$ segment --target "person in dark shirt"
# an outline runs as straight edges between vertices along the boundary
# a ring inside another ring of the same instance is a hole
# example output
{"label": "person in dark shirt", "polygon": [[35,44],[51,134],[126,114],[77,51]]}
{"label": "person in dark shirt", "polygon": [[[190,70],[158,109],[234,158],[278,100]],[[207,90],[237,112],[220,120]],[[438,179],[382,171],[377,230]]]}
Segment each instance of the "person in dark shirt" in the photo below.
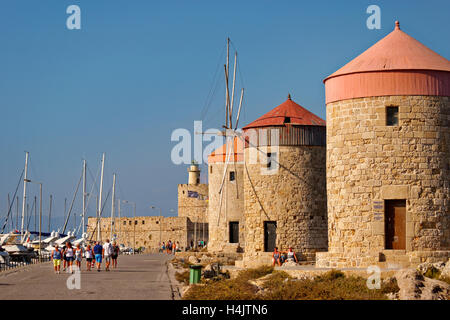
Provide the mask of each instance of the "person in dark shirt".
{"label": "person in dark shirt", "polygon": [[101,242],[97,241],[99,242],[95,242],[95,245],[93,251],[94,251],[95,259],[95,260],[97,264],[97,271],[100,272],[101,265],[103,256],[103,248],[101,244]]}

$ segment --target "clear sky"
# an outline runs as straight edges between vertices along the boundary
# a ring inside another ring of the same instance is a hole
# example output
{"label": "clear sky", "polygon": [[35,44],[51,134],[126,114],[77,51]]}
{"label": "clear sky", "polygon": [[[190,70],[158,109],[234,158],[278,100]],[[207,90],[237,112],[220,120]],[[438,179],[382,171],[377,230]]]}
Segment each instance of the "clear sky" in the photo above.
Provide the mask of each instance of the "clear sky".
{"label": "clear sky", "polygon": [[[86,159],[93,176],[97,175],[102,152],[106,152],[105,195],[111,187],[113,171],[117,173],[118,185],[117,197],[137,202],[137,215],[153,215],[159,213],[148,208],[152,204],[162,208],[163,215],[170,215],[169,210],[177,208],[177,184],[187,182],[187,165],[173,165],[169,156],[176,143],[170,141],[171,131],[183,127],[193,132],[193,120],[204,120],[203,128],[220,128],[222,121],[224,90],[220,87],[204,117],[202,113],[217,68],[223,64],[221,57],[228,35],[239,53],[240,69],[246,92],[241,124],[245,125],[284,101],[290,92],[295,101],[325,119],[323,79],[393,30],[395,20],[399,19],[403,30],[446,58],[450,57],[449,21],[450,4],[449,0],[405,1],[340,1],[248,0],[244,1],[182,0],[116,0],[70,0],[12,1],[0,0],[0,109],[0,223],[5,217],[7,193],[13,194],[24,165],[25,149],[31,153],[30,179],[44,182],[44,214],[48,213],[48,195],[54,196],[53,216],[63,217],[65,196],[70,201],[81,173],[82,159]],[[67,30],[66,25],[66,9],[71,3],[81,7],[81,30]],[[375,3],[381,7],[381,30],[368,30],[366,7]],[[30,184],[29,199],[38,194],[38,187]],[[81,199],[79,194],[74,206],[74,212],[81,212]],[[95,215],[95,200],[90,200],[89,215]],[[205,170],[201,181],[206,182]],[[108,201],[105,211],[110,212]]]}

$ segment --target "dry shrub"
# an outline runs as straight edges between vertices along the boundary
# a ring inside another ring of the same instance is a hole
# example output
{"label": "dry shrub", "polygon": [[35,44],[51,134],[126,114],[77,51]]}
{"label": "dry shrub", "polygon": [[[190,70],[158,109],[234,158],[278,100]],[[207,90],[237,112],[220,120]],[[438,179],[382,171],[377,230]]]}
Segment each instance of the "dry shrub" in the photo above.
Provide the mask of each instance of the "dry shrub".
{"label": "dry shrub", "polygon": [[400,291],[400,289],[398,285],[397,280],[395,277],[391,277],[388,281],[382,282],[381,288],[381,292],[385,294],[392,293],[396,293]]}
{"label": "dry shrub", "polygon": [[204,285],[194,285],[187,291],[183,297],[186,300],[253,300],[258,298],[257,294],[258,288],[247,281],[249,280],[256,279],[271,273],[273,272],[273,267],[264,266],[256,269],[249,269],[240,271],[238,275],[235,279],[229,279],[217,281],[212,281]]}
{"label": "dry shrub", "polygon": [[[285,272],[279,271],[274,272],[272,267],[261,267],[256,269],[250,269],[241,271],[235,279],[211,282],[205,285],[195,285],[190,288],[183,298],[188,300],[192,299],[209,300],[256,300],[260,299],[271,300],[383,300],[387,299],[385,293],[394,292],[398,287],[395,282],[385,283],[381,290],[372,290],[367,287],[367,279],[361,277],[347,276],[339,271],[333,270],[326,273],[313,279],[304,279],[302,280],[294,279]],[[263,285],[263,289],[259,294],[257,287],[249,283],[248,280],[260,278],[270,273]]]}
{"label": "dry shrub", "polygon": [[190,271],[188,270],[186,271],[180,272],[176,272],[175,275],[176,280],[181,283],[184,283],[185,285],[189,285],[190,275]]}
{"label": "dry shrub", "polygon": [[442,276],[438,279],[441,281],[443,281],[449,284],[450,284],[450,277],[444,276]]}

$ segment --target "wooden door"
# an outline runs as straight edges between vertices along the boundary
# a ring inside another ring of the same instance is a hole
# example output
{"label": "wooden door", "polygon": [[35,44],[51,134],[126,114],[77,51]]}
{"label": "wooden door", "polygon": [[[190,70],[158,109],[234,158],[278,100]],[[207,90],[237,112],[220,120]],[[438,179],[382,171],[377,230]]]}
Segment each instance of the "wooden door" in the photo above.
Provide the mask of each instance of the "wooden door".
{"label": "wooden door", "polygon": [[264,248],[266,252],[272,252],[276,246],[276,222],[274,221],[268,221],[264,222]]}
{"label": "wooden door", "polygon": [[386,249],[405,250],[406,248],[406,200],[385,200],[385,242]]}

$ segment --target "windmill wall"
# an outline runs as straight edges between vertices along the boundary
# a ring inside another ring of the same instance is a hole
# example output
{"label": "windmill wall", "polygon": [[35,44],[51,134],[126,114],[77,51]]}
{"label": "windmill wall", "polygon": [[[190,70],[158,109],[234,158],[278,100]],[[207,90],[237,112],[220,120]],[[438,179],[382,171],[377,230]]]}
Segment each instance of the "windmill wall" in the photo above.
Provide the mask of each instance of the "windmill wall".
{"label": "windmill wall", "polygon": [[[246,227],[245,232],[246,246],[242,266],[254,266],[266,263],[271,263],[272,250],[267,249],[265,243],[265,222],[276,222],[276,246],[281,250],[286,250],[291,246],[301,260],[314,260],[316,252],[327,250],[327,218],[326,195],[326,174],[325,167],[326,153],[324,137],[325,133],[325,126],[317,127],[309,127],[313,130],[323,130],[318,139],[308,141],[313,145],[303,145],[300,141],[306,142],[296,133],[308,131],[307,126],[287,129],[296,136],[289,134],[279,138],[284,144],[275,148],[268,145],[247,145],[245,149],[244,191],[245,223]],[[267,166],[267,153],[277,153],[279,165],[277,170],[272,174],[265,174]],[[250,161],[252,152],[258,155],[258,162]],[[280,129],[281,134],[287,133]]]}
{"label": "windmill wall", "polygon": [[[225,166],[225,164],[213,162],[209,166],[209,202],[208,215],[209,235],[208,252],[235,252],[242,251],[245,247],[245,238],[244,199],[244,167],[242,162],[230,162],[226,173],[222,193],[220,193]],[[234,243],[230,242],[231,223],[239,223],[239,241]],[[230,172],[235,172],[235,180],[230,182]]]}

